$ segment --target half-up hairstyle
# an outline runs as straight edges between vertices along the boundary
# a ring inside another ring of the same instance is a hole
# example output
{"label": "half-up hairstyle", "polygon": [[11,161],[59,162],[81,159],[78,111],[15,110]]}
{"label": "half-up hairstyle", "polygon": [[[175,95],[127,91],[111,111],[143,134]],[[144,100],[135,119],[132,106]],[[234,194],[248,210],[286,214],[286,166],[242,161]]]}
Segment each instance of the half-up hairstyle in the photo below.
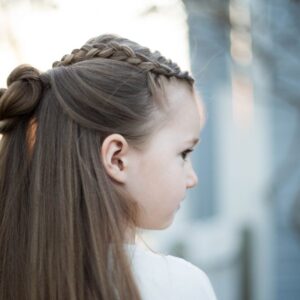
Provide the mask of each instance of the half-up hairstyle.
{"label": "half-up hairstyle", "polygon": [[135,283],[128,258],[123,248],[125,228],[134,228],[138,209],[136,204],[118,191],[105,171],[100,154],[101,144],[107,136],[114,133],[121,134],[133,147],[142,147],[157,125],[155,114],[163,105],[162,100],[156,97],[163,88],[163,80],[173,78],[193,88],[193,78],[186,72],[182,72],[176,64],[166,59],[158,52],[152,52],[136,43],[115,35],[103,35],[89,40],[82,48],[73,51],[54,63],[52,69],[43,73],[28,65],[21,65],[11,72],[7,80],[7,89],[0,89],[0,133],[2,137],[0,147],[0,299],[24,300],[107,299],[142,299]]}

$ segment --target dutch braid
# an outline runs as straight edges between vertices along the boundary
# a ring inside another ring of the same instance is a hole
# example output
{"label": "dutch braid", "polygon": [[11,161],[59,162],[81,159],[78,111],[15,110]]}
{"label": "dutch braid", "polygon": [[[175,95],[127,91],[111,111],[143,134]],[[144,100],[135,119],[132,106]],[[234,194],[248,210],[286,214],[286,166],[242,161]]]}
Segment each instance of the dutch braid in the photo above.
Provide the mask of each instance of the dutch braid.
{"label": "dutch braid", "polygon": [[75,49],[69,54],[64,55],[60,61],[55,61],[52,66],[53,67],[65,66],[73,64],[77,62],[94,58],[103,58],[126,62],[136,66],[147,72],[151,72],[158,75],[163,75],[167,77],[173,76],[180,79],[184,79],[193,84],[194,80],[187,71],[183,73],[175,62],[166,59],[157,50],[152,54],[148,48],[135,45],[135,43],[119,37],[115,35],[104,35],[99,38],[90,39],[86,44],[79,49]]}

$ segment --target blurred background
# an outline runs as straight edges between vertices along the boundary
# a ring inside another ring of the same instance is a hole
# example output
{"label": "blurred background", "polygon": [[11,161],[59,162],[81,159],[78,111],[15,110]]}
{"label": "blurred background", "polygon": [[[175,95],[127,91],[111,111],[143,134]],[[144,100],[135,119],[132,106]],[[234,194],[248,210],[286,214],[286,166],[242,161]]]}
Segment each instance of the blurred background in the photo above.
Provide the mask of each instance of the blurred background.
{"label": "blurred background", "polygon": [[193,154],[194,165],[199,178],[198,187],[190,191],[172,225],[164,231],[142,231],[140,236],[152,249],[185,258],[201,268],[208,274],[219,300],[300,300],[300,83],[300,0],[136,0],[84,1],[58,0],[0,0],[0,86],[5,87],[7,77],[12,69],[20,63],[28,63],[42,70],[48,70],[54,61],[82,45],[91,37],[105,33],[115,33],[125,36],[162,53],[178,63],[182,69],[190,70],[196,79],[198,89],[206,106],[207,121],[201,137],[201,143]]}

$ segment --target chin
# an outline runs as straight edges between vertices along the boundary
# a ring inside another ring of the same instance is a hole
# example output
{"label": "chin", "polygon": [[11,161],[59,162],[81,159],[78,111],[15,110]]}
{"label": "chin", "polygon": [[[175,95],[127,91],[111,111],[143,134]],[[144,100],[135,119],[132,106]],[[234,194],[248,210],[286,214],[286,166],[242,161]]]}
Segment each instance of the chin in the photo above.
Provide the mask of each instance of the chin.
{"label": "chin", "polygon": [[141,226],[141,228],[148,230],[162,230],[166,229],[171,226],[173,222],[173,218],[171,219],[166,222],[162,224],[157,224],[150,226]]}
{"label": "chin", "polygon": [[161,225],[159,229],[162,230],[166,229],[172,225],[174,220],[174,218],[170,218],[172,219],[168,220],[168,222],[167,222],[162,225]]}
{"label": "chin", "polygon": [[159,229],[162,230],[169,228],[172,224],[174,222],[169,222],[171,223],[166,224]]}

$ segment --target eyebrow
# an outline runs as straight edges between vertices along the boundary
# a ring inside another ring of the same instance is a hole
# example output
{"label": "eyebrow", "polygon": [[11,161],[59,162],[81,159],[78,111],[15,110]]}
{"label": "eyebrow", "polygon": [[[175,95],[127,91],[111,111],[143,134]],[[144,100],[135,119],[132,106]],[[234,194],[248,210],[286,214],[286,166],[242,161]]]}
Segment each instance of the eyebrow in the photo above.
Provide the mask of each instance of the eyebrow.
{"label": "eyebrow", "polygon": [[193,138],[193,139],[186,141],[189,143],[193,145],[193,146],[197,144],[200,140],[199,138]]}

